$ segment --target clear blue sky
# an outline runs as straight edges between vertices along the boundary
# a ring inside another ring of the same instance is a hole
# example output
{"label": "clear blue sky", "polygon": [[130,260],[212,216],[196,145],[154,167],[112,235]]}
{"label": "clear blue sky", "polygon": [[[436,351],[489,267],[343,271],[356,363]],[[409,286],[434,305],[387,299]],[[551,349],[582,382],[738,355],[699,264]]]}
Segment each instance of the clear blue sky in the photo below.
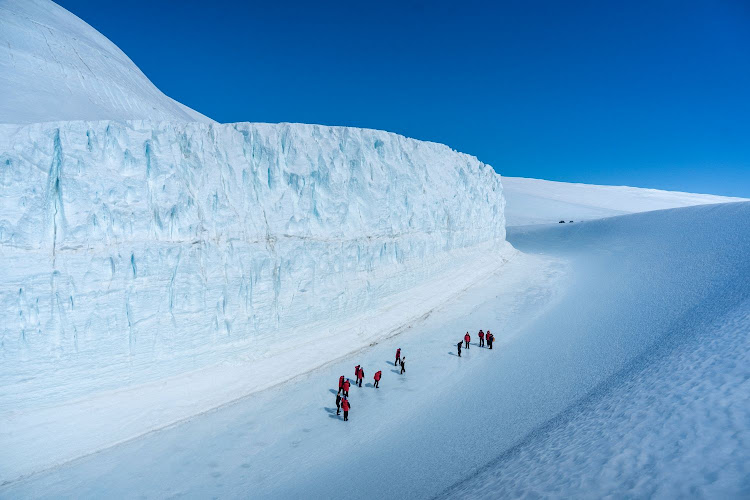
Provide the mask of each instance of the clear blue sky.
{"label": "clear blue sky", "polygon": [[89,23],[122,48],[153,82],[168,95],[219,121],[306,122],[376,128],[443,143],[481,158],[503,174],[578,182],[619,184],[750,197],[750,3],[745,0],[620,1],[526,1],[486,2],[458,1],[450,3],[403,1],[392,2],[192,1],[173,2],[131,0],[126,2],[59,0],[60,4]]}

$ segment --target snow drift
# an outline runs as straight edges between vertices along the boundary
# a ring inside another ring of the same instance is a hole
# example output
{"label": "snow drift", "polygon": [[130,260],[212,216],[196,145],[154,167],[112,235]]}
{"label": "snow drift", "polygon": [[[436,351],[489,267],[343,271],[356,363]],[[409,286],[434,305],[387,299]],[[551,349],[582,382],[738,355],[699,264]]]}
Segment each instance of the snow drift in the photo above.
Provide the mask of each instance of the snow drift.
{"label": "snow drift", "polygon": [[[0,383],[5,392],[0,408],[8,410],[171,375],[243,355],[245,362],[272,354],[274,348],[312,342],[338,331],[343,322],[385,305],[396,295],[505,242],[501,179],[489,166],[440,144],[422,142],[379,131],[306,125],[164,123],[142,122],[67,122],[0,127],[0,248],[5,268],[0,278],[0,351],[4,360]],[[358,340],[339,347],[341,355],[378,332],[378,325],[362,324],[357,329]]]}
{"label": "snow drift", "polygon": [[0,123],[27,123],[66,120],[120,120],[139,119],[212,122],[209,118],[169,98],[153,85],[148,79],[122,51],[104,36],[70,12],[48,0],[0,0]]}

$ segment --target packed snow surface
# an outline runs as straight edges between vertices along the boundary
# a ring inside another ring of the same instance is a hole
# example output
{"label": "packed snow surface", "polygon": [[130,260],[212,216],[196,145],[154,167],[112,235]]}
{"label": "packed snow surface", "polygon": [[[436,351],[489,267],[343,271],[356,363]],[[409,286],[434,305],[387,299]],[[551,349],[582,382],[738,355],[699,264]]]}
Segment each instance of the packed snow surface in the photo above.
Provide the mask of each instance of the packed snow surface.
{"label": "packed snow surface", "polygon": [[211,122],[210,119],[164,95],[117,46],[89,25],[63,8],[48,0],[0,0],[0,123],[29,123],[68,120],[130,120],[139,119]]}
{"label": "packed snow surface", "polygon": [[[509,231],[509,240],[522,250],[476,285],[441,306],[399,335],[232,405],[57,468],[3,486],[0,495],[9,498],[131,496],[158,497],[385,498],[548,496],[556,497],[647,496],[747,497],[750,472],[750,405],[750,335],[750,202],[649,212],[569,225],[550,225]],[[352,411],[346,424],[335,415],[334,398],[339,374],[350,376],[357,363],[366,370],[364,387],[351,389]],[[498,339],[493,351],[477,348],[476,330],[490,328]],[[456,344],[467,329],[473,334],[472,347],[456,357]],[[404,376],[392,367],[397,346],[408,357]],[[383,370],[380,390],[370,386],[373,372]]]}
{"label": "packed snow surface", "polygon": [[[46,458],[3,455],[0,477],[28,472],[132,437],[289,378],[393,333],[503,263],[506,251],[501,179],[490,166],[442,145],[417,141],[381,131],[293,124],[213,124],[158,122],[64,122],[0,126],[0,250],[4,265],[0,280],[0,354],[2,358],[0,412],[6,435],[30,440],[23,429],[58,429],[53,434],[72,443],[72,448],[26,446],[27,453],[47,453]],[[80,418],[98,409],[113,412],[100,414],[95,428],[76,425]],[[111,396],[113,390],[150,383],[143,391]],[[414,289],[427,286],[433,290],[416,298]]]}
{"label": "packed snow surface", "polygon": [[506,218],[508,226],[516,226],[538,224],[588,220],[640,212],[705,204],[711,204],[750,200],[738,198],[621,186],[607,186],[560,182],[527,178],[507,177],[503,176],[504,193],[507,201]]}

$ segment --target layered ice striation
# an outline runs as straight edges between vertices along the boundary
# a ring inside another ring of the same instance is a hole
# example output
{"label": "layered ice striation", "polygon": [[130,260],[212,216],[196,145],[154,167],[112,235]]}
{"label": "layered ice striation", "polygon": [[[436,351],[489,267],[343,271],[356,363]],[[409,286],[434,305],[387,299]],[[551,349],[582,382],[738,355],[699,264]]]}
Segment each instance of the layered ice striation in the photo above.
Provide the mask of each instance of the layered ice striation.
{"label": "layered ice striation", "polygon": [[294,124],[219,124],[150,122],[78,122],[0,125],[0,250],[4,267],[0,275],[0,384],[5,393],[0,405],[18,407],[58,398],[68,381],[83,390],[110,388],[152,377],[148,370],[170,375],[241,355],[264,356],[272,345],[307,343],[334,333],[341,322],[385,305],[398,293],[438,276],[461,258],[486,252],[505,240],[504,201],[500,178],[491,167],[445,146],[373,130]]}

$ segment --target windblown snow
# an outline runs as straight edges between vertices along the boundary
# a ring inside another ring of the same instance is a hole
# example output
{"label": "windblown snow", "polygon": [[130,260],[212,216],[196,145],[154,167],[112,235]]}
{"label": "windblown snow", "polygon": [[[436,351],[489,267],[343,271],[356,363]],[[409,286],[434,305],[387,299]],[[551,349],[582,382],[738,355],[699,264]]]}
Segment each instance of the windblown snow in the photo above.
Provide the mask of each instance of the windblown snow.
{"label": "windblown snow", "polygon": [[134,120],[138,119],[211,122],[212,120],[164,95],[119,48],[96,30],[68,11],[48,0],[0,0],[0,123],[27,123],[69,120]]}

